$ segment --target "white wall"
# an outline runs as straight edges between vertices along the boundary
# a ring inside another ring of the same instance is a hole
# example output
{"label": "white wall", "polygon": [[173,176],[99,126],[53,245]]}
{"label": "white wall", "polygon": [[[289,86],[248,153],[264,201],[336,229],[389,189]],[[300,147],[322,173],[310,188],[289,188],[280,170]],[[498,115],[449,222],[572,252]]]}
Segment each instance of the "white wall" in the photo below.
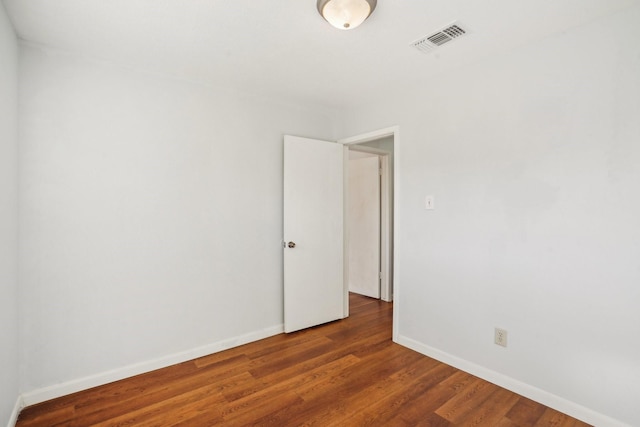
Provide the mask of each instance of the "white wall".
{"label": "white wall", "polygon": [[[612,425],[615,419],[633,426],[640,423],[640,221],[640,7],[617,14],[443,76],[410,94],[357,109],[346,115],[345,137],[396,124],[400,126],[399,177],[396,188],[400,193],[396,247],[399,252],[399,330],[402,341],[428,353],[515,386],[600,425]],[[509,348],[493,345],[493,331],[496,326],[509,330]],[[425,211],[422,201],[427,194],[435,195],[435,211]]]}
{"label": "white wall", "polygon": [[18,195],[18,170],[17,98],[18,48],[16,37],[1,2],[0,4],[0,425],[7,425],[11,417],[19,392],[18,365]]}
{"label": "white wall", "polygon": [[63,383],[63,387],[49,394],[70,390],[65,383],[188,350],[244,336],[254,337],[277,332],[283,323],[282,256],[282,143],[284,133],[333,139],[331,112],[300,108],[125,69],[24,45],[20,62],[21,165],[20,182],[22,312],[21,316],[23,391],[37,393],[32,402],[49,395],[37,390]]}

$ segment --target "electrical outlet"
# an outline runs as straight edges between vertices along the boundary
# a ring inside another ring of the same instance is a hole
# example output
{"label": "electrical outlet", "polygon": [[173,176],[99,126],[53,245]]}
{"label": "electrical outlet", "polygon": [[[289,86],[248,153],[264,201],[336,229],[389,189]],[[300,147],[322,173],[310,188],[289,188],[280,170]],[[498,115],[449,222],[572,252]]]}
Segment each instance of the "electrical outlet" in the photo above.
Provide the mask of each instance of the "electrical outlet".
{"label": "electrical outlet", "polygon": [[494,338],[494,343],[497,345],[504,346],[502,347],[507,347],[507,330],[495,327],[495,331]]}

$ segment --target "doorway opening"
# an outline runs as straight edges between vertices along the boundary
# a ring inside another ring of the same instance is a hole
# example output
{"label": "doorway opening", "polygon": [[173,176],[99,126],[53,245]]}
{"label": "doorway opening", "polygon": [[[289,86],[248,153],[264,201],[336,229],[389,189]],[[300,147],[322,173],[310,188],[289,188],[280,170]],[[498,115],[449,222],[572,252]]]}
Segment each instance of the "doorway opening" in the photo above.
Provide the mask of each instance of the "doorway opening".
{"label": "doorway opening", "polygon": [[[393,242],[393,234],[398,235],[397,212],[398,191],[393,183],[398,181],[399,128],[395,126],[337,141],[338,143],[288,135],[284,135],[284,201],[283,205],[284,293],[284,332],[295,331],[349,316],[349,238],[346,207],[349,201],[348,190],[347,164],[349,151],[368,151],[376,156],[383,170],[383,178],[380,183],[380,197],[383,201],[380,210],[380,229],[384,230],[378,238],[381,243],[377,272],[381,278],[379,305],[392,300],[399,302],[397,251]],[[393,339],[397,342],[399,310],[396,304],[393,314]]]}
{"label": "doorway opening", "polygon": [[[347,230],[348,262],[347,267],[348,291],[389,302],[397,298],[397,272],[394,266],[394,234],[395,176],[397,157],[398,127],[393,127],[339,141],[349,149],[348,181]],[[394,339],[396,335],[396,310],[394,310]]]}
{"label": "doorway opening", "polygon": [[349,291],[389,302],[393,300],[393,262],[392,258],[393,240],[392,235],[393,231],[392,220],[393,181],[391,171],[393,151],[393,137],[387,137],[382,139],[349,146],[348,175],[348,200],[346,217],[349,249],[348,280]]}

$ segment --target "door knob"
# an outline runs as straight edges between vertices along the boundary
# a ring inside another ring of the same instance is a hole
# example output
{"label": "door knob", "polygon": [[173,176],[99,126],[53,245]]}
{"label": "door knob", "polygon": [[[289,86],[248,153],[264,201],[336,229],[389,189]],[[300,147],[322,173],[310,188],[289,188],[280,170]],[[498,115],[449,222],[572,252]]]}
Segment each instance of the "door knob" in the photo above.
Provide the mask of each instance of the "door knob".
{"label": "door knob", "polygon": [[288,248],[295,248],[296,244],[294,242],[290,241],[289,243],[288,241],[288,245],[287,243]]}

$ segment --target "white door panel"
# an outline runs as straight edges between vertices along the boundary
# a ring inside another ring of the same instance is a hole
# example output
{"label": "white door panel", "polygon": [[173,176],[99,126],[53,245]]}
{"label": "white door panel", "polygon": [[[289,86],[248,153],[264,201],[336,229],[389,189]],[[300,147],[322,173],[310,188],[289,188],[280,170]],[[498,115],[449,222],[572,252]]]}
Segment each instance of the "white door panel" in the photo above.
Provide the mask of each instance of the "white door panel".
{"label": "white door panel", "polygon": [[[291,332],[324,323],[344,317],[344,300],[345,296],[344,281],[344,148],[340,144],[285,135],[284,142],[284,311],[285,332]],[[292,242],[296,247],[289,247]]]}

